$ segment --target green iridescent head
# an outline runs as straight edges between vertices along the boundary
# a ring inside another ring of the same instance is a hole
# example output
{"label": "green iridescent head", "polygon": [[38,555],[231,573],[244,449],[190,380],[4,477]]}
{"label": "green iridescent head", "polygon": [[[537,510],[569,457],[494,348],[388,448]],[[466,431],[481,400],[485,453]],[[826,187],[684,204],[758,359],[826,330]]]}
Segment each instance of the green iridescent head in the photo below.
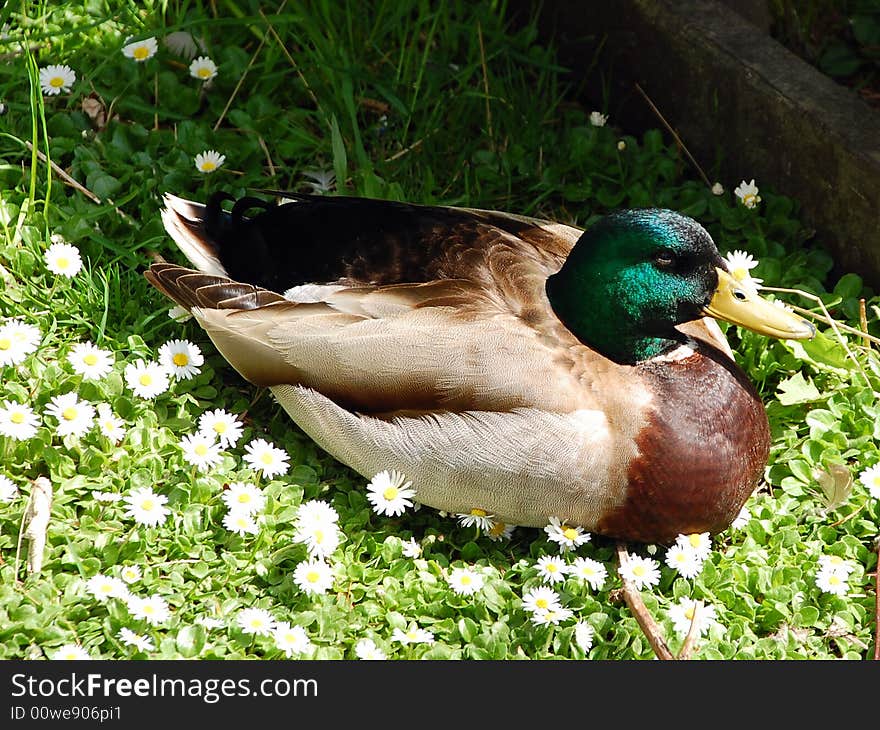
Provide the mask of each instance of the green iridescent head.
{"label": "green iridescent head", "polygon": [[547,278],[547,296],[557,316],[580,341],[618,363],[633,364],[659,355],[687,340],[674,326],[704,316],[719,318],[769,336],[788,339],[813,338],[816,329],[810,323],[760,297],[756,289],[732,276],[708,232],[697,221],[667,209],[624,210],[607,216],[584,232],[559,272]]}

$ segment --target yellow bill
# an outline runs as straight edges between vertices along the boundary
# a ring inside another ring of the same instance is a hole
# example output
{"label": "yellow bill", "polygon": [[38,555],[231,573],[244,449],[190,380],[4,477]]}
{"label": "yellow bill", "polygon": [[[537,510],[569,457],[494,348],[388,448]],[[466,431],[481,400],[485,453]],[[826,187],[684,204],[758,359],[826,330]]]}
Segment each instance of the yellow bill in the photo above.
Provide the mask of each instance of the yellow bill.
{"label": "yellow bill", "polygon": [[811,339],[816,333],[815,327],[808,321],[760,296],[753,288],[744,285],[723,269],[715,268],[718,275],[718,286],[710,302],[703,310],[703,314],[744,327],[760,334],[781,339]]}

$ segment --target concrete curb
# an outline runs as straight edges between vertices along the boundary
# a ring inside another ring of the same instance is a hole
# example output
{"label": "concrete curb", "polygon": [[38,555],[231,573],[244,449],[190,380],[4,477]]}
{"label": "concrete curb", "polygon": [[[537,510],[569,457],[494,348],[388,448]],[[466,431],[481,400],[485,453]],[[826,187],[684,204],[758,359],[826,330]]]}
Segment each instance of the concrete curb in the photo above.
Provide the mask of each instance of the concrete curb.
{"label": "concrete curb", "polygon": [[726,188],[731,189],[742,179],[752,180],[800,201],[802,218],[815,229],[817,238],[834,255],[837,269],[859,273],[873,288],[880,288],[880,113],[794,55],[727,5],[715,0],[619,0],[610,3],[545,0],[540,21],[542,32],[560,48],[560,61],[581,74],[585,88],[593,98],[603,99],[601,83],[611,80],[610,109],[612,120],[633,131],[660,125],[634,87],[638,83],[666,117],[704,169],[712,168],[717,158]]}

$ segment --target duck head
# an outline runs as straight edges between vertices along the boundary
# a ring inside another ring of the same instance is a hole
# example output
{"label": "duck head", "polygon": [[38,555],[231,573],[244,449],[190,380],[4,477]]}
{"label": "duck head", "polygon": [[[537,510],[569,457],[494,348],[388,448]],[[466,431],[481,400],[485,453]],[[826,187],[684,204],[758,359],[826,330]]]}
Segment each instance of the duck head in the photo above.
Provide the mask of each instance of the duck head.
{"label": "duck head", "polygon": [[816,333],[811,323],[761,297],[755,289],[733,278],[709,233],[693,219],[667,209],[623,210],[606,216],[584,232],[557,273],[547,278],[546,293],[556,315],[580,341],[620,364],[631,364],[660,355],[682,343],[685,338],[674,326],[708,315],[774,338],[807,339]]}

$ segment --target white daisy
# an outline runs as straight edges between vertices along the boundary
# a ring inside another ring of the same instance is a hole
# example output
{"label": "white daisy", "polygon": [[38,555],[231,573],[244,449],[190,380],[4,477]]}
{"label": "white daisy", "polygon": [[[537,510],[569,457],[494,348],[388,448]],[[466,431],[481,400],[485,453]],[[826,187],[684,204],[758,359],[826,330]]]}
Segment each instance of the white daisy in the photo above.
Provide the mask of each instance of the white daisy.
{"label": "white daisy", "polygon": [[235,415],[229,413],[223,409],[216,409],[202,413],[199,418],[198,429],[203,434],[213,434],[223,447],[228,448],[234,447],[242,435],[243,427],[241,423]]}
{"label": "white daisy", "polygon": [[340,532],[336,524],[330,520],[320,521],[313,519],[297,525],[293,540],[298,543],[305,544],[311,558],[327,558],[336,550],[340,542]]}
{"label": "white daisy", "polygon": [[147,597],[129,596],[127,603],[128,609],[131,615],[135,618],[143,619],[152,625],[157,625],[162,623],[170,617],[170,612],[168,603],[161,596],[151,596]]}
{"label": "white daisy", "polygon": [[85,379],[97,380],[103,378],[111,371],[114,360],[113,354],[109,351],[100,349],[91,342],[76,343],[68,355],[67,359],[74,371]]}
{"label": "white daisy", "polygon": [[491,515],[483,509],[473,508],[468,514],[460,513],[456,515],[461,526],[466,527],[475,527],[483,531],[490,531],[494,525],[494,521]]}
{"label": "white daisy", "polygon": [[448,582],[453,591],[460,595],[472,595],[478,592],[482,589],[484,582],[483,576],[473,568],[469,567],[456,567],[450,574],[448,578]]}
{"label": "white daisy", "polygon": [[758,188],[755,184],[755,180],[753,178],[748,184],[743,180],[740,185],[735,188],[735,194],[747,208],[752,209],[756,207],[761,201]]}
{"label": "white daisy", "polygon": [[735,529],[741,529],[746,526],[751,518],[751,514],[749,510],[746,506],[743,506],[737,516],[731,524],[731,527]]}
{"label": "white daisy", "polygon": [[159,363],[172,375],[182,380],[191,378],[200,373],[204,358],[199,347],[195,344],[187,340],[171,340],[159,347]]}
{"label": "white daisy", "polygon": [[238,624],[245,633],[266,636],[270,635],[275,628],[276,622],[274,618],[267,610],[260,608],[244,608],[238,612],[236,620]]}
{"label": "white daisy", "polygon": [[101,403],[97,405],[97,421],[100,432],[114,443],[119,443],[125,435],[125,429],[122,421],[113,413],[110,405],[106,403]]}
{"label": "white daisy", "polygon": [[595,630],[591,625],[584,621],[578,621],[574,626],[574,635],[576,643],[585,654],[589,652],[593,645],[595,634]]}
{"label": "white daisy", "polygon": [[224,164],[226,157],[214,150],[207,150],[196,155],[195,160],[195,165],[198,171],[208,174],[213,172]]}
{"label": "white daisy", "polygon": [[515,525],[508,524],[497,520],[493,520],[493,525],[489,530],[485,532],[485,536],[494,541],[509,540],[511,537],[515,529]]}
{"label": "white daisy", "polygon": [[696,577],[702,570],[703,561],[699,559],[694,551],[683,545],[676,543],[667,549],[665,557],[665,562],[667,566],[677,571],[679,574],[688,579]]}
{"label": "white daisy", "polygon": [[718,182],[716,182],[712,185],[711,190],[712,194],[718,196],[722,195],[724,192],[724,187]]}
{"label": "white daisy", "polygon": [[13,319],[0,325],[0,367],[7,365],[16,365],[24,361],[29,354],[38,348],[42,335],[39,329],[32,325]]}
{"label": "white daisy", "polygon": [[209,616],[200,616],[195,619],[195,623],[201,625],[209,630],[221,628],[225,625],[222,620]]}
{"label": "white daisy", "polygon": [[293,579],[295,584],[305,592],[317,595],[326,593],[333,585],[333,575],[330,567],[323,559],[313,559],[299,563],[294,571]]}
{"label": "white daisy", "polygon": [[86,589],[98,600],[103,602],[111,598],[127,599],[129,595],[129,591],[125,583],[118,578],[101,574],[97,574],[89,579],[86,584]]}
{"label": "white daisy", "polygon": [[290,657],[296,654],[305,654],[312,650],[313,646],[304,628],[298,625],[291,626],[289,622],[277,622],[272,632],[273,638],[278,649],[285,652],[286,656]]}
{"label": "white daisy", "polygon": [[601,113],[597,111],[590,112],[589,120],[592,126],[601,127],[605,125],[607,121],[608,116]]}
{"label": "white daisy", "polygon": [[559,544],[560,551],[570,551],[589,541],[592,538],[590,532],[584,532],[583,528],[579,526],[575,527],[570,526],[561,521],[558,517],[551,517],[548,525],[544,527],[544,530],[550,540]]}
{"label": "white daisy", "polygon": [[155,38],[151,37],[138,41],[128,43],[122,48],[122,52],[126,57],[131,58],[137,62],[143,62],[154,56],[158,49],[158,44]]}
{"label": "white daisy", "polygon": [[120,572],[120,576],[125,583],[131,584],[141,579],[141,569],[136,565],[129,565],[123,567]]}
{"label": "white daisy", "polygon": [[823,555],[819,555],[818,562],[821,570],[838,573],[843,576],[849,576],[855,570],[855,566],[849,561],[836,555]]}
{"label": "white daisy", "polygon": [[192,61],[189,67],[189,72],[192,77],[203,81],[207,81],[213,78],[217,75],[217,67],[210,57],[204,56],[199,56]]}
{"label": "white daisy", "polygon": [[594,590],[602,590],[607,576],[607,569],[602,563],[593,559],[584,557],[577,557],[571,564],[567,566],[567,572],[569,575],[585,582]]}
{"label": "white daisy", "polygon": [[191,311],[179,305],[176,305],[168,309],[168,317],[178,323],[183,323],[193,318]]}
{"label": "white daisy", "polygon": [[220,446],[212,436],[198,432],[181,437],[180,444],[184,460],[201,472],[207,472],[221,462],[222,458]]}
{"label": "white daisy", "polygon": [[85,649],[75,644],[66,644],[55,651],[52,655],[51,660],[89,660],[92,658]]}
{"label": "white daisy", "polygon": [[296,519],[297,528],[301,528],[311,524],[324,524],[328,522],[333,523],[338,522],[339,516],[335,509],[329,504],[322,500],[309,500],[301,504],[298,509]]}
{"label": "white daisy", "polygon": [[356,643],[354,651],[357,658],[363,660],[383,660],[388,659],[386,655],[375,643],[371,638],[363,638]]}
{"label": "white daisy", "polygon": [[431,644],[435,641],[433,633],[420,627],[412,626],[405,631],[399,628],[395,628],[392,633],[391,640],[398,642],[404,645],[419,643],[426,643]]}
{"label": "white daisy", "polygon": [[4,475],[0,475],[0,503],[11,503],[18,495],[18,488],[13,481]]}
{"label": "white daisy", "polygon": [[29,406],[6,400],[3,407],[0,411],[0,435],[19,440],[27,440],[33,437],[36,433],[39,421],[37,416]]}
{"label": "white daisy", "polygon": [[676,539],[676,544],[687,550],[691,551],[699,561],[703,561],[708,557],[711,552],[712,548],[711,538],[709,532],[699,533],[679,534]]}
{"label": "white daisy", "polygon": [[385,470],[376,474],[367,486],[367,498],[372,505],[373,511],[380,515],[395,516],[403,514],[407,507],[412,507],[413,499],[416,495],[416,490],[411,487],[411,482],[407,481],[404,474],[395,470],[389,471]]}
{"label": "white daisy", "polygon": [[750,271],[760,263],[749,254],[741,250],[735,250],[725,255],[724,261],[731,276],[739,282],[754,289],[760,288],[764,279],[751,276]]}
{"label": "white daisy", "polygon": [[678,602],[670,607],[668,612],[676,633],[682,637],[688,634],[696,612],[696,629],[699,635],[705,635],[713,625],[717,624],[715,607],[710,604],[704,604],[697,609],[696,601],[683,596]]}
{"label": "white daisy", "polygon": [[532,623],[539,626],[548,625],[557,625],[563,621],[567,620],[573,616],[573,612],[569,609],[562,607],[548,609],[539,609],[533,612],[531,618]]}
{"label": "white daisy", "polygon": [[91,494],[95,500],[104,503],[112,503],[120,501],[123,499],[123,495],[119,493],[99,491],[96,491]]}
{"label": "white daisy", "polygon": [[530,589],[523,595],[523,608],[528,611],[532,612],[544,610],[555,610],[561,608],[559,596],[555,591],[548,587],[544,586]]}
{"label": "white daisy", "polygon": [[411,538],[410,539],[402,541],[402,552],[405,557],[410,558],[418,558],[422,552],[422,547],[415,539]]}
{"label": "white daisy", "polygon": [[254,516],[244,512],[230,511],[222,518],[222,523],[225,528],[231,532],[234,532],[240,536],[247,534],[257,534],[259,531],[259,526],[256,521]]}
{"label": "white daisy", "polygon": [[539,574],[545,583],[552,584],[565,581],[567,570],[566,564],[559,556],[542,556],[537,561],[536,565]]}
{"label": "white daisy", "polygon": [[168,390],[170,384],[168,373],[164,367],[156,362],[148,362],[138,358],[135,362],[127,364],[124,370],[124,377],[127,385],[137,396],[146,399],[152,398]]}
{"label": "white daisy", "polygon": [[128,496],[124,497],[124,501],[127,505],[125,515],[133,519],[138,523],[149,526],[155,526],[165,521],[170,512],[164,505],[169,500],[166,496],[158,494],[148,487],[135,488]]}
{"label": "white daisy", "polygon": [[876,499],[880,499],[880,463],[863,470],[858,477],[861,484],[867,488],[870,496]]}
{"label": "white daisy", "polygon": [[126,627],[122,627],[118,634],[119,639],[126,645],[134,646],[140,651],[148,651],[156,648],[151,638],[136,633]]}
{"label": "white daisy", "polygon": [[54,243],[49,246],[44,255],[44,259],[47,267],[53,274],[64,276],[70,278],[74,277],[80,270],[82,266],[82,261],[78,249],[70,244],[64,243]]}
{"label": "white daisy", "polygon": [[263,476],[270,479],[273,477],[285,474],[289,468],[289,455],[283,450],[276,447],[271,443],[261,438],[253,440],[244,447],[246,452],[242,457],[244,461],[248,463],[252,469],[261,471]]}
{"label": "white daisy", "polygon": [[56,431],[59,436],[71,435],[79,437],[88,432],[94,423],[95,409],[89,402],[80,401],[76,393],[71,392],[65,394],[54,396],[50,401],[45,410],[46,414],[55,418],[59,421]]}
{"label": "white daisy", "polygon": [[617,147],[618,151],[625,151],[627,145],[626,144],[625,140],[619,140],[617,143]]}
{"label": "white daisy", "polygon": [[66,65],[49,65],[39,70],[39,83],[44,94],[49,95],[57,95],[62,92],[68,92],[76,80],[76,76],[75,71]]}
{"label": "white daisy", "polygon": [[223,490],[222,499],[228,510],[248,514],[253,514],[259,512],[264,508],[266,501],[266,497],[263,491],[258,487],[250,483],[238,482],[233,482],[228,485],[228,489]]}
{"label": "white daisy", "polygon": [[635,555],[630,555],[626,565],[619,567],[619,573],[623,579],[633,583],[636,589],[651,588],[657,585],[660,579],[659,563],[651,558],[646,558]]}

